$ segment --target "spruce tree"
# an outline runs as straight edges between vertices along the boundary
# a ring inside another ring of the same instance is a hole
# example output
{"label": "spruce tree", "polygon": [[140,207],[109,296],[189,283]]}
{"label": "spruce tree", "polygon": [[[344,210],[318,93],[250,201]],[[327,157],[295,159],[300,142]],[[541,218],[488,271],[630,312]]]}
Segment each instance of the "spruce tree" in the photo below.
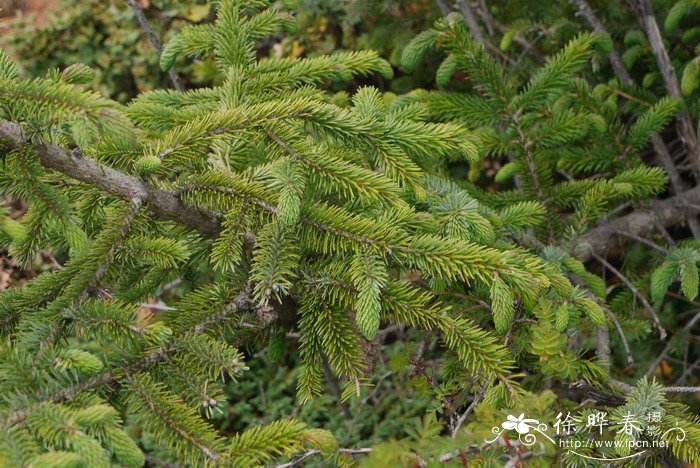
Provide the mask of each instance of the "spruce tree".
{"label": "spruce tree", "polygon": [[[513,78],[473,39],[462,16],[450,15],[412,41],[402,55],[405,70],[417,69],[426,52],[436,47],[447,52],[435,80],[445,86],[458,69],[468,73],[473,92],[417,91],[395,98],[368,86],[351,94],[329,94],[319,85],[373,75],[392,77],[392,67],[374,51],[359,51],[307,58],[258,58],[256,43],[284,29],[293,33],[294,18],[264,1],[221,0],[215,22],[183,27],[161,50],[162,69],[199,57],[213,58],[222,81],[217,86],[180,91],[163,89],[146,92],[122,106],[87,89],[94,72],[79,64],[28,80],[5,52],[0,57],[1,160],[0,194],[27,201],[28,209],[19,220],[0,210],[0,242],[19,263],[27,265],[43,250],[63,260],[25,285],[0,293],[0,431],[0,464],[11,466],[142,466],[148,460],[164,459],[191,466],[258,466],[298,454],[319,454],[332,465],[351,461],[329,432],[289,418],[232,435],[218,431],[209,421],[222,407],[222,382],[246,379],[246,350],[266,347],[271,356],[298,350],[297,399],[302,404],[325,392],[325,366],[342,384],[342,399],[355,398],[372,386],[373,343],[381,329],[392,324],[424,331],[440,339],[439,381],[431,390],[449,442],[437,442],[430,463],[441,460],[441,450],[481,444],[476,426],[464,426],[471,412],[505,411],[538,397],[527,391],[527,377],[582,385],[620,405],[614,417],[659,409],[666,427],[680,426],[691,436],[681,445],[668,435],[672,456],[691,463],[700,457],[700,422],[681,404],[668,402],[663,387],[643,379],[621,403],[614,394],[633,388],[611,377],[608,330],[633,327],[667,333],[652,309],[646,319],[624,317],[608,302],[605,279],[587,270],[583,262],[600,255],[595,224],[622,205],[639,205],[663,191],[668,180],[663,170],[645,165],[639,153],[682,107],[678,99],[662,98],[626,126],[616,105],[584,78],[592,57],[611,51],[611,39],[603,33],[581,33],[523,83]],[[681,245],[651,276],[652,298],[660,299],[678,274],[687,297],[698,295],[697,248]],[[453,164],[467,164],[476,174],[487,159],[508,158],[495,180],[512,188],[491,193],[449,174]],[[427,462],[414,446],[387,444],[371,451],[369,463]],[[142,303],[165,292],[178,300],[150,315],[140,313]],[[398,356],[397,367],[415,366],[409,356]],[[472,406],[455,396],[475,393]],[[298,333],[298,347],[287,337]]]}

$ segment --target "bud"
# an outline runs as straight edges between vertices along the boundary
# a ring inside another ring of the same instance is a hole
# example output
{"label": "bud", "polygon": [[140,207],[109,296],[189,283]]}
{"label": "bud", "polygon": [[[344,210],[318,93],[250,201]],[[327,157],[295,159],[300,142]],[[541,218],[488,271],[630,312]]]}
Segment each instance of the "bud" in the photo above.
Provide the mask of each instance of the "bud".
{"label": "bud", "polygon": [[134,166],[135,171],[141,176],[145,177],[151,174],[156,171],[161,167],[162,163],[158,157],[154,156],[144,156],[137,160]]}

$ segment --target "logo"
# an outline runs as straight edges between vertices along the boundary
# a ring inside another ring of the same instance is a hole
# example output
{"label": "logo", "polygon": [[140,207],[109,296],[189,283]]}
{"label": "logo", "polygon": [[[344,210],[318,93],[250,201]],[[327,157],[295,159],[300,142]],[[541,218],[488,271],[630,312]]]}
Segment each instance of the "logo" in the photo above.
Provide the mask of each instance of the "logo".
{"label": "logo", "polygon": [[[590,460],[615,461],[631,459],[642,455],[653,448],[668,448],[671,442],[683,442],[687,435],[682,428],[675,426],[665,430],[661,412],[647,412],[643,418],[628,412],[609,420],[607,412],[593,411],[583,415],[576,415],[559,413],[551,426],[536,419],[526,418],[524,412],[517,416],[509,415],[501,425],[492,427],[493,439],[484,439],[486,443],[493,443],[513,432],[517,433],[517,440],[525,446],[548,442],[560,448],[564,449],[566,453]],[[621,456],[610,456],[621,452]],[[601,456],[593,456],[601,452]]]}

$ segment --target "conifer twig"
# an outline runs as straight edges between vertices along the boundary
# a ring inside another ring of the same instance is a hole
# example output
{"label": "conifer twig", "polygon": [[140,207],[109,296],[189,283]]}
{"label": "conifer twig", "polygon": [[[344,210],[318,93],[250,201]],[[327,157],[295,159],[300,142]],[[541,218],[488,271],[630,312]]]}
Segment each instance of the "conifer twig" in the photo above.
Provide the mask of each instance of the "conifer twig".
{"label": "conifer twig", "polygon": [[144,199],[140,197],[136,197],[130,200],[131,205],[125,217],[122,221],[122,225],[120,228],[117,236],[97,268],[95,274],[74,305],[76,307],[88,298],[92,289],[97,286],[111,265],[114,258],[114,254],[128,234],[130,228],[132,224],[143,204]]}
{"label": "conifer twig", "polygon": [[[275,468],[290,468],[299,465],[307,459],[317,455],[321,454],[321,451],[317,449],[309,450],[309,451],[287,463],[276,465]],[[359,448],[355,449],[339,449],[338,451],[343,454],[348,455],[354,455],[365,454],[369,453],[374,449],[370,448]]]}
{"label": "conifer twig", "polygon": [[[150,186],[141,179],[125,174],[88,157],[75,158],[67,151],[57,146],[45,143],[36,148],[41,161],[44,166],[62,173],[74,179],[91,185],[108,193],[127,199],[142,198],[149,211],[160,219],[172,219],[211,237],[217,237],[221,229],[217,215],[200,208],[189,207],[183,204],[176,194]],[[7,121],[0,121],[0,138],[6,146],[15,147],[28,142],[19,124]]]}
{"label": "conifer twig", "polygon": [[597,345],[596,350],[596,354],[599,360],[599,361],[603,362],[607,370],[609,367],[611,352],[609,335],[609,331],[607,325],[601,325],[596,328],[596,341]]}
{"label": "conifer twig", "polygon": [[667,392],[668,393],[696,393],[700,392],[700,386],[696,386],[692,387],[688,386],[670,386],[668,387],[663,387],[663,391]]}
{"label": "conifer twig", "polygon": [[[74,179],[91,185],[105,192],[127,199],[144,196],[144,206],[157,218],[167,220],[175,220],[209,237],[218,237],[221,230],[218,214],[204,209],[187,206],[180,199],[177,193],[153,187],[139,178],[128,175],[88,157],[75,159],[65,150],[52,144],[44,143],[37,147],[38,154],[43,165]],[[684,221],[693,210],[692,205],[700,205],[700,185],[673,197],[653,202],[650,209],[635,211],[624,216],[610,220],[592,229],[584,236],[578,240],[579,244],[578,259],[585,262],[592,258],[593,253],[602,253],[614,246],[618,239],[617,232],[622,231],[639,236],[647,236],[655,230],[655,219],[661,226],[672,226]],[[13,122],[0,120],[0,139],[2,143],[13,148],[27,142],[19,124]]]}
{"label": "conifer twig", "polygon": [[694,362],[694,363],[687,367],[687,368],[683,373],[678,379],[676,383],[681,383],[685,382],[686,378],[692,374],[696,368],[700,367],[700,358]]}
{"label": "conifer twig", "polygon": [[634,360],[632,356],[631,348],[617,317],[608,308],[601,305],[601,307],[612,321],[617,331],[624,348],[626,355],[627,361],[629,364],[633,364]]}
{"label": "conifer twig", "polygon": [[482,400],[489,386],[490,375],[489,377],[474,397],[472,401],[465,411],[459,417],[451,429],[452,438],[455,438],[459,430],[466,420],[476,407]]}
{"label": "conifer twig", "polygon": [[447,4],[445,0],[436,0],[436,2],[443,16],[447,16],[448,15],[452,12],[452,8]]}
{"label": "conifer twig", "polygon": [[[605,27],[586,0],[570,0],[571,3],[579,9],[579,14],[583,16],[591,26],[594,31],[604,33],[609,35]],[[608,55],[615,74],[625,85],[632,85],[632,80],[622,61],[621,56],[616,46],[613,44]]]}
{"label": "conifer twig", "polygon": [[[127,2],[133,11],[139,24],[147,37],[157,51],[159,56],[161,55],[163,49],[163,45],[162,43],[155,34],[140,6],[138,5],[137,0],[127,0]],[[184,92],[185,90],[179,75],[174,67],[172,67],[167,71],[174,88],[180,92]]]}
{"label": "conifer twig", "polygon": [[578,240],[579,244],[577,256],[583,262],[590,260],[594,253],[602,253],[617,244],[619,237],[615,235],[620,231],[643,237],[652,234],[658,225],[666,227],[677,225],[694,213],[688,204],[700,202],[700,185],[668,199],[653,201],[650,209],[635,211],[624,216],[610,220],[592,229],[584,236]]}
{"label": "conifer twig", "polygon": [[[89,378],[84,381],[65,388],[55,394],[42,398],[38,398],[38,402],[44,401],[59,402],[71,400],[84,391],[110,384],[115,382],[121,378],[144,371],[159,363],[167,360],[177,349],[176,339],[183,335],[176,335],[170,343],[164,345],[145,356],[138,359],[133,363],[122,368],[115,368]],[[208,316],[198,323],[190,330],[185,332],[203,332],[220,322],[231,314],[252,308],[253,306],[250,300],[250,290],[247,288],[225,306],[220,313],[212,315],[218,318],[214,321],[210,320],[212,316]],[[3,419],[0,419],[0,426],[12,426],[23,422],[30,412],[30,407],[12,412]]]}
{"label": "conifer twig", "polygon": [[493,35],[494,31],[494,20],[486,4],[485,0],[479,0],[477,9],[476,10],[480,17],[481,17],[482,21],[486,26],[487,30],[490,35]]}
{"label": "conifer twig", "polygon": [[[468,407],[455,423],[451,430],[452,437],[455,438],[460,428],[464,423],[469,415],[473,412],[477,405],[480,403],[489,387],[489,383],[491,380],[492,375],[489,375],[484,384],[475,396],[473,400]],[[507,349],[509,345],[513,329],[516,324],[521,322],[520,318],[520,310],[518,316],[512,321],[505,334],[504,345]]]}
{"label": "conifer twig", "polygon": [[[570,274],[569,276],[572,282],[582,288],[590,299],[597,303],[610,319],[614,325],[625,350],[627,361],[630,365],[634,363],[630,346],[622,328],[616,316],[606,305],[603,301],[590,291],[587,285],[576,275]],[[596,353],[599,359],[609,363],[611,351],[610,347],[608,327],[604,325],[597,328],[596,332],[597,336],[597,348]]]}
{"label": "conifer twig", "polygon": [[670,252],[669,251],[650,240],[629,232],[623,231],[617,231],[616,234],[629,238],[644,244],[666,255]]}
{"label": "conifer twig", "polygon": [[457,0],[457,5],[460,11],[464,17],[467,23],[470,32],[474,38],[477,42],[487,48],[487,42],[479,25],[477,21],[471,6],[467,0]]}
{"label": "conifer twig", "polygon": [[[512,62],[512,59],[493,44],[485,37],[477,21],[472,8],[468,1],[458,0],[456,4],[466,21],[469,30],[474,40],[485,48],[495,53],[497,57],[507,61]],[[452,8],[447,5],[444,0],[437,0],[437,4],[443,15],[446,16],[452,12]]]}
{"label": "conifer twig", "polygon": [[629,288],[642,304],[644,308],[651,316],[656,328],[659,332],[661,341],[665,340],[667,333],[665,329],[662,325],[658,316],[643,294],[634,285],[626,276],[601,256],[594,252],[593,258],[609,270],[616,276]]}

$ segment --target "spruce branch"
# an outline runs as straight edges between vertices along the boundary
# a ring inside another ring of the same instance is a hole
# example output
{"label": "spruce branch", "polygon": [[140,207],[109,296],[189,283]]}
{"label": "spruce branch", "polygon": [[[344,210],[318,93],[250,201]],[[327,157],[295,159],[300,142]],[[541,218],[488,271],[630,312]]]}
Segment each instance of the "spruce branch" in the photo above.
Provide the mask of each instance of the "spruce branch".
{"label": "spruce branch", "polygon": [[[44,143],[36,147],[42,163],[45,167],[55,170],[79,181],[92,185],[101,190],[125,199],[143,198],[147,209],[157,218],[167,220],[175,220],[209,237],[218,237],[221,227],[218,215],[205,209],[192,207],[183,203],[178,193],[156,188],[135,177],[123,173],[100,163],[89,157],[76,158],[70,153],[55,145]],[[663,226],[673,226],[685,220],[696,211],[691,207],[700,205],[700,186],[670,198],[654,201],[650,209],[636,211],[621,217],[610,220],[592,229],[579,240],[577,256],[583,262],[590,260],[594,253],[603,254],[618,242],[620,231],[643,237],[653,233],[656,221]],[[6,121],[0,121],[0,139],[11,149],[28,142],[26,136],[17,123]],[[315,220],[306,220],[312,225],[360,242],[373,241],[348,232],[342,232],[330,226]],[[277,209],[270,205],[261,206],[272,213]],[[383,245],[388,249],[390,245]]]}
{"label": "spruce branch", "polygon": [[[289,468],[303,464],[306,460],[322,453],[321,450],[315,449],[308,451],[300,456],[295,458],[291,461],[287,463],[275,465],[275,468]],[[372,448],[358,448],[356,449],[339,449],[338,451],[343,454],[348,455],[357,455],[370,453],[372,450]]]}
{"label": "spruce branch", "polygon": [[[229,316],[248,310],[252,310],[254,307],[250,297],[250,291],[246,289],[230,302],[218,313],[206,317],[190,329],[186,330],[182,333],[174,336],[170,341],[144,357],[134,358],[131,364],[121,368],[116,368],[89,378],[81,382],[65,388],[54,394],[43,398],[39,398],[37,402],[48,401],[55,403],[72,400],[82,392],[106,385],[113,384],[124,377],[141,373],[151,368],[157,364],[165,362],[178,351],[178,343],[181,337],[191,333],[201,333],[221,323]],[[12,426],[22,423],[31,411],[31,407],[14,411],[0,420],[0,426]]]}
{"label": "spruce branch", "polygon": [[[142,199],[150,212],[158,218],[175,220],[210,237],[217,237],[221,228],[216,214],[184,205],[174,193],[153,187],[141,180],[99,163],[90,157],[75,157],[72,153],[52,144],[44,143],[36,147],[43,166],[64,174],[76,180],[92,185],[99,189],[127,200]],[[26,134],[18,124],[7,121],[0,121],[0,138],[10,149],[28,143]]]}
{"label": "spruce branch", "polygon": [[99,283],[113,262],[117,250],[121,245],[128,234],[131,226],[143,204],[144,199],[139,197],[131,199],[129,209],[128,209],[116,236],[114,238],[112,244],[100,262],[93,277],[75,302],[74,307],[77,307],[89,297],[93,288],[97,287]]}
{"label": "spruce branch", "polygon": [[678,225],[697,212],[691,206],[700,202],[700,185],[689,190],[666,199],[652,201],[650,209],[635,211],[624,216],[610,220],[592,229],[585,235],[578,240],[577,257],[581,261],[585,262],[593,258],[593,254],[602,254],[619,243],[618,232],[623,232],[642,237],[651,235],[655,230],[657,225],[665,227]]}

